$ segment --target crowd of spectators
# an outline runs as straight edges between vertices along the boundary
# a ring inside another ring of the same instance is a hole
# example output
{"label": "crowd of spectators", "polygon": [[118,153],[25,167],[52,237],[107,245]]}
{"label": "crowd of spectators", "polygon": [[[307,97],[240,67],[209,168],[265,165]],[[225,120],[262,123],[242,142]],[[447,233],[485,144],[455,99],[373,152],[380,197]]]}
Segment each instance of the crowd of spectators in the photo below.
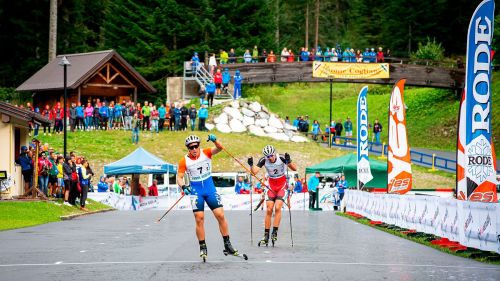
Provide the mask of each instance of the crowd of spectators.
{"label": "crowd of spectators", "polygon": [[38,161],[35,157],[36,151],[36,143],[32,142],[29,147],[22,145],[20,155],[16,160],[16,164],[21,166],[22,173],[25,184],[25,193],[27,193],[33,188],[35,167],[37,168],[38,188],[46,197],[59,198],[63,199],[65,205],[79,205],[81,210],[88,211],[85,206],[88,191],[93,191],[91,180],[94,174],[87,159],[83,156],[77,156],[73,151],[66,157],[51,148],[46,144],[39,146]]}

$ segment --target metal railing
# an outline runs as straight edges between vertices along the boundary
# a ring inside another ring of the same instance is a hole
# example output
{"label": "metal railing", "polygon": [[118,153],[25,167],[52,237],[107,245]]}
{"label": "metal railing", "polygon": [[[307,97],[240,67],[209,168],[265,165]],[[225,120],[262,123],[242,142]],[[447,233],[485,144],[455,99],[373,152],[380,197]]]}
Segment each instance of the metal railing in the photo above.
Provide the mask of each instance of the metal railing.
{"label": "metal railing", "polygon": [[187,61],[184,64],[184,77],[189,77],[194,78],[194,79],[200,86],[204,86],[210,82],[213,78],[213,77],[204,66],[205,65],[201,63],[195,68],[191,67],[191,62]]}

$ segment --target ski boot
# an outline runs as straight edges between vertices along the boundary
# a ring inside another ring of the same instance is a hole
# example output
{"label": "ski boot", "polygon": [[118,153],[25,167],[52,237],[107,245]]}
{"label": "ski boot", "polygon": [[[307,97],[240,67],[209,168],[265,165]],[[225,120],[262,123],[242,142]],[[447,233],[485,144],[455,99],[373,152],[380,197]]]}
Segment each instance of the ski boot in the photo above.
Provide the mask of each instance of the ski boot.
{"label": "ski boot", "polygon": [[203,262],[206,262],[207,256],[207,248],[206,244],[202,244],[201,246],[200,244],[200,257],[202,258]]}
{"label": "ski boot", "polygon": [[267,247],[268,247],[269,241],[269,233],[265,233],[264,237],[258,242],[258,245],[260,248],[261,244],[266,246]]}
{"label": "ski boot", "polygon": [[272,247],[274,247],[275,243],[277,240],[277,232],[272,232],[271,239]]}
{"label": "ski boot", "polygon": [[224,242],[224,249],[223,253],[226,255],[229,255],[238,256],[238,250],[234,249],[230,241],[228,240]]}

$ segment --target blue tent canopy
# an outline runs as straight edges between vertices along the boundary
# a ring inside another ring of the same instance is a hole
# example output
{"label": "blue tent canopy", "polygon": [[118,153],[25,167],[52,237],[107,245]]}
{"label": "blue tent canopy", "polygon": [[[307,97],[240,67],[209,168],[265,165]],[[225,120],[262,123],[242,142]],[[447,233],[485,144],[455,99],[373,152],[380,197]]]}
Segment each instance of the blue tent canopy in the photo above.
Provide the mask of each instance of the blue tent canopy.
{"label": "blue tent canopy", "polygon": [[104,173],[108,175],[138,174],[162,174],[169,173],[176,174],[177,172],[176,166],[168,163],[150,153],[141,147],[140,147],[125,157],[113,163],[108,164],[104,166]]}

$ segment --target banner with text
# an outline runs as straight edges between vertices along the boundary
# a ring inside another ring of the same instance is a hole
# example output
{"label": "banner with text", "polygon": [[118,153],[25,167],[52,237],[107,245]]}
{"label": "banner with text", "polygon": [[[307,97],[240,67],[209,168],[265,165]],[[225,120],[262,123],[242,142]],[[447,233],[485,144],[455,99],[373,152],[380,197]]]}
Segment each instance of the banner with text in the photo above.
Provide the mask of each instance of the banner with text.
{"label": "banner with text", "polygon": [[349,63],[323,62],[315,61],[313,64],[313,77],[317,78],[338,79],[377,79],[390,78],[389,71],[389,64],[385,63]]}

